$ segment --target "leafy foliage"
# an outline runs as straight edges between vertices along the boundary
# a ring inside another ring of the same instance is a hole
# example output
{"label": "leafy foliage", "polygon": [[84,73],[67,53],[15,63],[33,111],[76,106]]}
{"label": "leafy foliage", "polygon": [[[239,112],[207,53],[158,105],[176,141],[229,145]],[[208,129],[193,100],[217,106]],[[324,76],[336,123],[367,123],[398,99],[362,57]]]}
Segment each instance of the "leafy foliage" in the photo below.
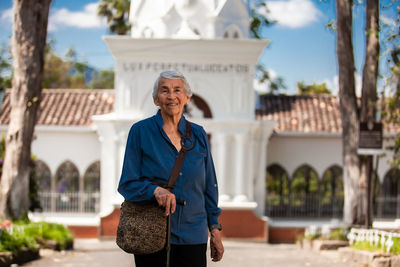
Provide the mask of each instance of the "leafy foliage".
{"label": "leafy foliage", "polygon": [[129,33],[131,26],[129,23],[129,16],[130,0],[101,0],[98,9],[98,15],[106,18],[109,25],[109,29],[111,33],[116,33],[119,35],[124,35]]}
{"label": "leafy foliage", "polygon": [[50,240],[54,241],[60,245],[60,249],[63,250],[67,248],[68,244],[73,241],[73,237],[66,227],[60,224],[41,222],[31,223],[24,226],[24,233],[28,236],[32,237],[41,245],[45,245],[46,241]]}
{"label": "leafy foliage", "polygon": [[396,4],[397,4],[397,16],[395,20],[391,21],[391,23],[383,23],[381,33],[383,37],[382,46],[383,54],[390,55],[387,60],[387,65],[389,69],[389,73],[386,79],[386,85],[388,89],[387,95],[390,95],[386,101],[382,101],[382,114],[384,122],[388,124],[397,125],[397,135],[394,139],[394,144],[386,148],[394,152],[391,164],[394,166],[400,166],[400,132],[399,128],[400,122],[400,8],[399,3],[393,0],[386,6],[383,8],[389,8]]}
{"label": "leafy foliage", "polygon": [[349,231],[347,228],[339,228],[335,229],[331,229],[328,234],[323,234],[319,231],[314,233],[306,233],[306,235],[300,238],[303,238],[301,239],[314,240],[335,240],[348,241],[347,236],[347,235]]}
{"label": "leafy foliage", "polygon": [[45,245],[47,241],[53,241],[57,243],[61,250],[66,249],[69,244],[73,242],[73,237],[66,227],[60,224],[42,222],[32,223],[19,221],[6,228],[4,227],[0,227],[0,252],[8,252],[16,253],[24,248],[30,248],[34,249],[37,245]]}
{"label": "leafy foliage", "polygon": [[3,44],[0,48],[0,87],[9,88],[11,87],[11,56],[9,52],[10,48],[7,46]]}
{"label": "leafy foliage", "polygon": [[306,85],[303,81],[297,83],[298,91],[299,94],[304,95],[326,94],[331,94],[331,90],[328,89],[325,83],[318,84],[314,83],[310,85]]}
{"label": "leafy foliage", "polygon": [[[79,57],[73,47],[70,47],[63,58],[55,54],[53,47],[55,40],[51,39],[46,43],[45,54],[45,60],[42,84],[42,88],[74,88],[85,89],[90,88],[101,89],[106,88],[110,89],[114,88],[114,70],[102,70],[98,71],[91,68],[89,66],[85,60],[80,60]],[[0,47],[0,87],[11,88],[11,61],[12,61],[11,56],[7,57],[5,51],[8,50],[4,47]],[[10,76],[5,76],[8,72]]]}
{"label": "leafy foliage", "polygon": [[106,88],[110,89],[114,88],[114,70],[103,70],[99,71],[91,69],[84,60],[79,60],[76,52],[71,46],[67,51],[64,59],[56,55],[49,44],[46,51],[44,71],[44,75],[42,85],[43,88],[68,88],[85,89],[89,88],[102,89]]}
{"label": "leafy foliage", "polygon": [[337,240],[348,241],[347,237],[348,231],[348,229],[344,228],[337,228],[339,229],[335,229],[330,232],[328,240]]}
{"label": "leafy foliage", "polygon": [[[386,251],[386,248],[382,248],[380,241],[378,245],[371,245],[371,243],[367,241],[358,241],[351,246],[354,248],[360,250],[378,251],[382,251],[382,250]],[[391,253],[396,254],[400,254],[400,238],[396,237],[395,237],[392,239],[394,243],[390,250]]]}
{"label": "leafy foliage", "polygon": [[92,82],[90,87],[96,89],[110,89],[114,88],[114,71],[112,70],[102,70],[99,72],[95,72]]}
{"label": "leafy foliage", "polygon": [[262,35],[261,32],[264,27],[273,25],[276,22],[267,18],[266,15],[269,11],[267,5],[265,1],[251,1],[255,3],[254,4],[250,9],[250,14],[251,18],[250,25],[250,30],[252,37],[258,39],[262,39]]}
{"label": "leafy foliage", "polygon": [[5,252],[10,251],[8,252],[18,253],[18,251],[22,248],[35,248],[36,244],[37,244],[35,240],[32,236],[26,235],[22,232],[18,231],[12,231],[12,233],[9,232],[5,230],[0,229],[0,252]]}
{"label": "leafy foliage", "polygon": [[287,88],[283,78],[279,76],[275,78],[271,77],[271,72],[265,69],[264,65],[260,64],[256,64],[256,79],[262,84],[267,84],[268,86],[269,91],[267,93],[271,94],[275,94],[276,93],[281,89],[285,89]]}

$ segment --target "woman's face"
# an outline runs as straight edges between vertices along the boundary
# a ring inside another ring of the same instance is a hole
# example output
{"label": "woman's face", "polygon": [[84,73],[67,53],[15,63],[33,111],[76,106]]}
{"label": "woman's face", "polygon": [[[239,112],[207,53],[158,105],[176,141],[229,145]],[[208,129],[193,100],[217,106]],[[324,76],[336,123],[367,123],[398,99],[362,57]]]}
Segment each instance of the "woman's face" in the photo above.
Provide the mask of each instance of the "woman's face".
{"label": "woman's face", "polygon": [[160,107],[162,113],[169,116],[175,116],[180,117],[183,111],[183,108],[185,104],[189,103],[190,97],[186,93],[182,79],[173,79],[161,78],[159,82],[158,91],[157,97],[153,100],[155,104]]}

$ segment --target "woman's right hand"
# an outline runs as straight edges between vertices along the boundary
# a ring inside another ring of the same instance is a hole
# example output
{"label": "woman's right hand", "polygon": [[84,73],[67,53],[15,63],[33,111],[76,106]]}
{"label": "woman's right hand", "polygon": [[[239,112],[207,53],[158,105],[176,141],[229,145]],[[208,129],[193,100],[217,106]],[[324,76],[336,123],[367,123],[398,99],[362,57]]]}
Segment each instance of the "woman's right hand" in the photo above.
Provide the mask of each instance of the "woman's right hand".
{"label": "woman's right hand", "polygon": [[168,190],[164,188],[160,187],[157,187],[154,191],[154,193],[153,193],[159,205],[165,207],[165,215],[167,216],[174,213],[176,209],[176,202],[175,195]]}

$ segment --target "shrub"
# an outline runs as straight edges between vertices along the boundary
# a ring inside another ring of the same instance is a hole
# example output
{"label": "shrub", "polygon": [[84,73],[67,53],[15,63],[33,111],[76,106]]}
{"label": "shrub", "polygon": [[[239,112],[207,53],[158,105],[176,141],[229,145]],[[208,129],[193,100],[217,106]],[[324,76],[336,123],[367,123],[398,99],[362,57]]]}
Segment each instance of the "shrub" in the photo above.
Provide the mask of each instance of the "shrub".
{"label": "shrub", "polygon": [[73,242],[73,237],[66,227],[60,224],[42,222],[34,223],[15,222],[11,229],[0,229],[0,251],[3,252],[9,251],[15,253],[17,253],[20,249],[25,248],[35,248],[37,244],[41,245],[45,245],[47,241],[52,241],[56,242],[61,250],[66,249],[68,245]]}
{"label": "shrub", "polygon": [[52,240],[59,244],[61,250],[66,249],[69,243],[73,242],[73,237],[66,227],[60,224],[43,222],[39,222],[35,223],[32,223],[25,225],[25,234],[34,237],[37,242],[42,245],[45,245],[46,241]]}
{"label": "shrub", "polygon": [[337,240],[348,241],[347,237],[348,231],[347,229],[343,228],[339,228],[331,231],[329,236],[329,240]]}
{"label": "shrub", "polygon": [[[380,243],[380,241],[378,245],[370,245],[372,244],[368,241],[358,241],[351,246],[354,248],[360,250],[379,251],[386,251],[386,247],[384,248],[383,249]],[[396,254],[400,254],[400,238],[398,237],[393,237],[392,239],[394,244],[393,245],[390,250],[390,253]]]}
{"label": "shrub", "polygon": [[0,251],[2,252],[6,252],[8,251],[13,253],[17,253],[23,248],[28,248],[35,249],[37,244],[34,238],[30,237],[32,236],[25,235],[23,231],[21,231],[15,230],[11,233],[5,230],[0,230]]}

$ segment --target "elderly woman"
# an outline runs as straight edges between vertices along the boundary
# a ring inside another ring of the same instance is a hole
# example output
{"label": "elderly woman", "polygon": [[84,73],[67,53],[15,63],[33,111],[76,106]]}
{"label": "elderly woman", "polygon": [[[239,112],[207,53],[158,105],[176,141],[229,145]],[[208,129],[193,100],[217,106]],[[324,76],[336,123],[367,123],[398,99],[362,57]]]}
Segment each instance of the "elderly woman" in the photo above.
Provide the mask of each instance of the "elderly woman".
{"label": "elderly woman", "polygon": [[[181,140],[185,133],[187,121],[183,115],[183,106],[189,103],[192,93],[186,79],[181,73],[174,71],[166,71],[161,73],[154,84],[153,95],[154,102],[159,108],[157,114],[134,124],[129,133],[122,172],[118,190],[127,201],[138,202],[149,200],[155,198],[159,205],[165,207],[165,216],[171,215],[171,266],[206,267],[206,254],[208,235],[210,231],[210,245],[211,257],[213,261],[221,260],[224,250],[220,234],[221,226],[218,222],[218,217],[222,211],[217,207],[218,199],[218,187],[212,158],[209,147],[207,135],[202,127],[192,123],[191,137],[193,144],[193,148],[186,152],[184,162],[175,186],[172,192],[154,184],[168,181],[178,153],[181,149]],[[135,255],[135,263],[137,267],[146,266],[165,266],[166,252],[162,250],[153,254],[141,255]],[[176,205],[177,199],[186,200],[186,206]]]}

